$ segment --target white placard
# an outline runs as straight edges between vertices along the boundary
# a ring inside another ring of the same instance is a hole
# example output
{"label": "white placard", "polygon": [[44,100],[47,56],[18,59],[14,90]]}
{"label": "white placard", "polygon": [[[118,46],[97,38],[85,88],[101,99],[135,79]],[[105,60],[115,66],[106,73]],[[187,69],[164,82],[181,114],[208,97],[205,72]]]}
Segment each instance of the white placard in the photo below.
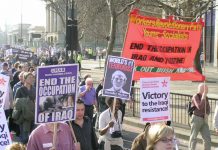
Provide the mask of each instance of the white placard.
{"label": "white placard", "polygon": [[154,78],[141,78],[140,81],[140,116],[142,121],[149,122],[159,122],[164,121],[171,120],[170,117],[170,77],[156,77]]}
{"label": "white placard", "polygon": [[11,144],[12,143],[9,130],[8,127],[5,115],[3,108],[0,108],[0,121],[1,119],[0,126],[0,150],[5,150],[6,146]]}
{"label": "white placard", "polygon": [[1,74],[0,75],[0,108],[3,108],[5,102],[5,98],[8,91],[9,82],[9,78],[11,77]]}

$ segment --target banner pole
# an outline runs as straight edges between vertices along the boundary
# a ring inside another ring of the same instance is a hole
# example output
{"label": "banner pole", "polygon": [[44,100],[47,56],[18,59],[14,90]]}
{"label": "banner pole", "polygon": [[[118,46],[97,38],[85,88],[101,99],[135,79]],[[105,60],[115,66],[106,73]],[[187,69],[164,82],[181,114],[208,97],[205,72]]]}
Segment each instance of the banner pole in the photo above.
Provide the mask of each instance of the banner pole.
{"label": "banner pole", "polygon": [[[204,92],[206,88],[206,56],[205,41],[205,26],[203,26],[203,68],[202,73],[205,77],[204,84]],[[204,115],[206,116],[206,112],[207,102],[205,102],[205,111]],[[206,95],[205,98],[206,100]]]}
{"label": "banner pole", "polygon": [[202,34],[203,38],[202,36],[203,40],[202,44],[203,46],[203,74],[205,77],[204,84],[206,81],[206,66],[205,68],[206,62],[206,55],[205,42],[205,25],[203,28],[203,36]]}
{"label": "banner pole", "polygon": [[53,148],[56,149],[57,133],[57,123],[53,123]]}
{"label": "banner pole", "polygon": [[77,143],[77,140],[73,129],[72,125],[70,121],[68,121],[70,127],[74,140],[75,143]]}
{"label": "banner pole", "polygon": [[113,115],[112,114],[114,121],[115,119],[115,109],[116,103],[116,99],[115,97],[113,103],[113,108],[112,113]]}

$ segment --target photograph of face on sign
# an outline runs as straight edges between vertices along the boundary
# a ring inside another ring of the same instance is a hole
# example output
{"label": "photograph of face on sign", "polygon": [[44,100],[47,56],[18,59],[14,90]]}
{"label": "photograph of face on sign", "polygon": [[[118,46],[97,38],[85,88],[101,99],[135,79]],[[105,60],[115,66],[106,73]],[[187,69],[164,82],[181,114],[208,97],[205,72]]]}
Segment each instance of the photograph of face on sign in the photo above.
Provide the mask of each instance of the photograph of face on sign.
{"label": "photograph of face on sign", "polygon": [[[104,82],[103,95],[115,97],[123,99],[129,99],[131,86],[133,69],[133,64],[135,63],[127,63],[132,61],[130,60],[126,60],[123,58],[119,57],[116,59],[120,59],[125,60],[127,65],[123,64],[121,64],[125,67],[122,68],[128,67],[130,69],[122,70],[114,70],[116,69],[112,68],[118,64],[111,62],[108,62],[105,78]],[[131,66],[128,66],[128,64],[131,64]],[[121,66],[120,65],[120,64],[117,65]]]}
{"label": "photograph of face on sign", "polygon": [[76,97],[72,94],[70,94],[66,95],[54,96],[41,97],[39,101],[39,107],[40,111],[38,112],[42,113],[46,113],[45,112],[49,113],[52,112],[61,111],[67,109],[71,109],[75,106],[75,102],[74,97]]}
{"label": "photograph of face on sign", "polygon": [[75,102],[74,97],[74,95],[70,94],[63,96],[61,100],[62,102],[62,106],[63,108],[74,107],[75,103],[74,105]]}

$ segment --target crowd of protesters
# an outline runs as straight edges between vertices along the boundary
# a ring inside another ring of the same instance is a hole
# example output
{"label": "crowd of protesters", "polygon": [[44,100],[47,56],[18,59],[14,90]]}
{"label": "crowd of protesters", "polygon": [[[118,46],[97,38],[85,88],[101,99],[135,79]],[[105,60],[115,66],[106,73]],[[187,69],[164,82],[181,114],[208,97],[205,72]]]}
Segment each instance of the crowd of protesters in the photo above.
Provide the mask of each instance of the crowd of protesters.
{"label": "crowd of protesters", "polygon": [[[124,100],[117,99],[115,104],[114,98],[108,97],[103,97],[102,94],[103,82],[104,78],[101,79],[98,87],[94,88],[92,78],[90,74],[86,74],[79,84],[79,90],[76,112],[76,118],[74,121],[63,123],[57,123],[57,143],[55,143],[56,150],[77,150],[78,148],[82,150],[121,150],[124,148],[122,134],[123,117],[125,112],[125,105]],[[54,149],[53,145],[54,123],[47,123],[36,126],[34,123],[34,115],[36,92],[36,67],[40,65],[42,66],[47,65],[54,65],[66,63],[63,58],[61,61],[56,56],[51,58],[44,58],[38,59],[33,63],[26,63],[16,62],[12,67],[9,62],[1,61],[1,73],[10,77],[10,84],[5,101],[4,109],[6,117],[9,122],[9,130],[15,132],[19,143],[14,143],[6,149],[13,149],[13,147],[18,147],[18,149],[39,150],[45,149],[50,150]],[[153,124],[146,124],[145,130],[134,141],[132,147],[133,150],[141,149],[152,150],[166,150],[174,149],[177,145],[173,128],[168,125],[171,125],[167,122],[168,124],[163,123]],[[193,116],[193,120],[196,118],[200,114],[197,109],[200,109],[201,99],[198,99],[196,102],[197,108]],[[195,141],[198,133],[194,133],[195,125],[194,127],[195,121],[192,122],[192,131],[190,143],[191,142]],[[205,93],[202,87],[204,85],[200,85],[199,89],[199,93],[205,97]],[[208,140],[207,149],[210,149],[210,142]],[[96,111],[98,116],[93,118],[95,111]],[[99,131],[99,137],[96,136],[96,131]],[[115,105],[115,109],[113,112],[113,105]]]}

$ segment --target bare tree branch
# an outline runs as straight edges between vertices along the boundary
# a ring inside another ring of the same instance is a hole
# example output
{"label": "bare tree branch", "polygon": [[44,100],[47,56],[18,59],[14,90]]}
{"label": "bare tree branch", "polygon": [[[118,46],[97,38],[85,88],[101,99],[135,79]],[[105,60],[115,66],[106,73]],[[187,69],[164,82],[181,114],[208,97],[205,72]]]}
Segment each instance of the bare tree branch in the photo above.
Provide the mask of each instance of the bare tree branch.
{"label": "bare tree branch", "polygon": [[194,14],[194,16],[196,16],[200,13],[205,10],[207,10],[207,9],[209,5],[212,1],[209,1],[207,2],[202,6],[199,8],[195,10],[193,10]]}
{"label": "bare tree branch", "polygon": [[[201,12],[202,13],[197,14],[195,18],[194,17],[192,21],[194,21],[199,17],[205,14],[208,10],[208,9],[205,10]],[[218,6],[218,5],[215,5],[211,8],[214,8]]]}
{"label": "bare tree branch", "polygon": [[121,14],[127,9],[136,3],[140,1],[141,0],[135,0],[125,5],[121,10],[116,13],[116,17],[117,17]]}
{"label": "bare tree branch", "polygon": [[161,8],[165,10],[171,11],[174,15],[179,16],[179,14],[177,12],[177,8],[172,7],[158,0],[154,0],[155,3],[159,4],[159,8]]}
{"label": "bare tree branch", "polygon": [[113,0],[106,0],[107,2],[107,3],[109,10],[111,16],[112,16],[114,11],[112,10],[113,6],[112,7],[113,3]]}

